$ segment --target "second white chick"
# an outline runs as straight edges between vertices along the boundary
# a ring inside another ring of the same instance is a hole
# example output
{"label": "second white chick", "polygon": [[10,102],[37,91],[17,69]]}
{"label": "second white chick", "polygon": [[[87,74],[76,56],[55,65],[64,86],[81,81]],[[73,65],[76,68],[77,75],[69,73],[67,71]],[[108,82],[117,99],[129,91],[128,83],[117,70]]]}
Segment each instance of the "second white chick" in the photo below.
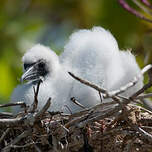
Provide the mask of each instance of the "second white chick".
{"label": "second white chick", "polygon": [[[130,51],[123,51],[119,50],[117,42],[113,36],[110,32],[101,27],[94,27],[90,30],[80,30],[72,34],[69,41],[65,46],[65,47],[64,51],[60,57],[60,59],[64,65],[65,64],[69,65],[73,68],[78,70],[78,76],[79,76],[92,82],[109,91],[115,90],[120,88],[120,87],[125,85],[131,81],[132,81],[134,77],[141,74],[140,68],[139,67],[133,54],[132,55]],[[123,95],[128,96],[130,96],[138,90],[143,86],[143,78],[141,75],[141,77],[137,84],[133,87],[127,90]]]}

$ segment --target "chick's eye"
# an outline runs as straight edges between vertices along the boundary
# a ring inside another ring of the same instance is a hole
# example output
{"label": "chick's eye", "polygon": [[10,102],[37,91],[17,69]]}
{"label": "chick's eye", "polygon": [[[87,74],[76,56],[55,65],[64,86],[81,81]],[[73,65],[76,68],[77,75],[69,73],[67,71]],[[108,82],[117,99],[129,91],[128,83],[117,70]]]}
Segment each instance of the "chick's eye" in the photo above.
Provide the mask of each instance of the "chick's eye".
{"label": "chick's eye", "polygon": [[27,64],[24,64],[24,68],[26,71],[27,67]]}
{"label": "chick's eye", "polygon": [[32,66],[33,65],[35,64],[33,63],[24,63],[24,69],[26,70]]}
{"label": "chick's eye", "polygon": [[38,64],[39,69],[40,68],[44,68],[45,66],[46,65],[42,62]]}

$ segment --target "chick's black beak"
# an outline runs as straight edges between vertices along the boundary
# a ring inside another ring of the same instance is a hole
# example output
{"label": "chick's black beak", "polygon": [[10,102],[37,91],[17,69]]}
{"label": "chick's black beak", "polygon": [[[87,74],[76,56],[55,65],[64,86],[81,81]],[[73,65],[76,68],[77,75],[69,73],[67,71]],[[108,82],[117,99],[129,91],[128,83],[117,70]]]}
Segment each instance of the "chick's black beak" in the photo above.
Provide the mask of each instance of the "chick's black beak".
{"label": "chick's black beak", "polygon": [[47,69],[46,71],[45,63],[42,61],[40,61],[34,64],[31,64],[31,65],[24,73],[21,78],[21,82],[26,81],[35,81],[42,80],[45,75],[47,74]]}
{"label": "chick's black beak", "polygon": [[32,66],[27,70],[25,71],[21,78],[21,82],[26,81],[34,81],[38,79],[39,79],[39,73],[36,67],[35,66],[34,64],[33,66]]}

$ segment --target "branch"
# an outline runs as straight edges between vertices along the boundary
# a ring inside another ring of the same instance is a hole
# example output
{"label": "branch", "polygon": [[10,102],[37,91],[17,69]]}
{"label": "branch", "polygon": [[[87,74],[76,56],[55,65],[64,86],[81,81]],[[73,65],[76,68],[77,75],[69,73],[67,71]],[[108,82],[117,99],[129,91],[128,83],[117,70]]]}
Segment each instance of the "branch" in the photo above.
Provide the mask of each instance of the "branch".
{"label": "branch", "polygon": [[118,1],[122,7],[130,13],[141,19],[146,21],[152,23],[152,20],[146,17],[139,12],[129,6],[125,0],[118,0]]}
{"label": "branch", "polygon": [[143,70],[143,72],[148,72],[149,82],[143,86],[140,90],[135,93],[129,98],[134,99],[135,99],[135,98],[146,90],[150,88],[152,85],[152,65],[147,65]]}
{"label": "branch", "polygon": [[152,7],[151,3],[150,3],[146,0],[141,0],[141,1],[143,4],[151,9],[152,9]]}
{"label": "branch", "polygon": [[9,152],[11,150],[11,146],[14,145],[24,138],[30,135],[31,135],[31,130],[32,129],[28,130],[25,131],[14,139],[13,141],[9,143],[9,145],[2,149],[2,152]]}
{"label": "branch", "polygon": [[120,106],[108,107],[106,108],[105,106],[102,111],[100,108],[102,107],[102,104],[100,104],[99,106],[98,104],[98,109],[93,107],[93,108],[89,110],[86,114],[79,117],[73,120],[72,120],[66,124],[65,125],[66,128],[68,128],[76,124],[80,127],[80,126],[83,127],[87,124],[91,123],[91,122],[106,118],[106,117],[114,115],[114,113],[118,112],[121,109]]}
{"label": "branch", "polygon": [[51,103],[50,104],[51,99],[50,97],[46,103],[38,113],[29,113],[24,116],[25,117],[21,117],[17,118],[19,117],[12,119],[0,119],[0,128],[5,128],[5,127],[9,128],[21,126],[30,126],[34,125],[34,123],[38,121],[43,115],[47,110],[49,107]]}
{"label": "branch", "polygon": [[97,110],[95,111],[99,110],[98,111],[103,109],[107,109],[105,108],[113,106],[117,104],[115,101],[110,101],[112,102],[108,102],[100,104],[95,106],[81,111],[73,114],[69,116],[70,118],[71,119],[75,117],[79,117],[83,115],[88,113],[89,111],[94,110],[94,111]]}
{"label": "branch", "polygon": [[[112,97],[124,92],[125,91],[131,87],[135,85],[145,72],[150,72],[152,68],[152,65],[148,65],[146,66],[141,70],[141,74],[138,75],[134,77],[132,81],[125,85],[121,87],[120,88],[120,89],[109,92],[105,89],[102,88],[95,84],[90,82],[87,80],[85,80],[77,76],[70,72],[68,72],[70,75],[71,76],[75,79],[88,86],[92,88],[93,88],[99,92],[100,92],[106,95],[107,99],[109,97],[113,98]],[[147,85],[144,89],[144,92],[148,87],[149,89],[149,85],[151,86],[151,85],[150,83],[147,88]]]}
{"label": "branch", "polygon": [[90,82],[87,80],[82,79],[74,75],[73,73],[69,72],[68,72],[70,76],[71,76],[75,79],[88,86],[95,89],[96,90],[102,93],[107,94],[108,92],[104,89],[100,87],[95,84]]}
{"label": "branch", "polygon": [[152,65],[148,65],[146,66],[141,70],[141,74],[138,75],[134,77],[132,81],[125,85],[121,87],[120,88],[120,89],[109,92],[110,97],[111,96],[118,95],[124,92],[128,89],[134,86],[138,81],[144,74],[152,69]]}
{"label": "branch", "polygon": [[26,104],[23,102],[18,102],[14,103],[9,103],[1,105],[0,103],[0,108],[4,107],[15,106],[19,106],[26,107]]}
{"label": "branch", "polygon": [[49,98],[46,103],[40,111],[35,115],[35,119],[39,119],[38,118],[43,116],[43,114],[47,111],[51,104],[51,98]]}
{"label": "branch", "polygon": [[0,138],[0,145],[1,143],[8,133],[9,133],[10,129],[11,128],[7,128],[5,132],[4,132]]}
{"label": "branch", "polygon": [[15,103],[9,103],[2,105],[0,105],[0,108],[4,107],[15,106],[20,106],[24,108],[25,114],[27,111],[27,105],[23,102],[17,102]]}
{"label": "branch", "polygon": [[145,140],[148,140],[151,145],[152,145],[152,135],[145,131],[141,128],[136,125],[135,127],[134,125],[134,129],[142,135],[138,137],[141,138]]}
{"label": "branch", "polygon": [[71,101],[83,109],[86,109],[84,105],[83,107],[82,103],[81,105],[80,102],[75,99],[75,97],[72,97],[71,100]]}
{"label": "branch", "polygon": [[136,99],[140,99],[151,98],[152,97],[152,93],[148,93],[146,94],[140,95],[136,97]]}
{"label": "branch", "polygon": [[38,94],[41,82],[43,81],[41,80],[40,79],[37,85],[37,89],[35,91],[35,87],[33,87],[34,93],[34,101],[32,105],[31,104],[32,109],[31,112],[35,112],[36,108],[37,110],[38,102]]}

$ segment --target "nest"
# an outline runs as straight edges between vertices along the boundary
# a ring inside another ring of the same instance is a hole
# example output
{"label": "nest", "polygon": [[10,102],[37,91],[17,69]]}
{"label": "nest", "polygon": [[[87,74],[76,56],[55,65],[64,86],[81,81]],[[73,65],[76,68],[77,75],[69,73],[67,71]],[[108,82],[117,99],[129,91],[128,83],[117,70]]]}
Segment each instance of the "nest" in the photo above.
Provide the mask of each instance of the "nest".
{"label": "nest", "polygon": [[[104,152],[151,152],[152,146],[152,112],[140,106],[133,104],[134,103],[151,96],[151,94],[141,94],[146,90],[152,85],[151,74],[152,76],[152,66],[148,64],[142,71],[143,74],[148,71],[149,77],[149,82],[145,85],[138,91],[130,97],[124,97],[119,94],[137,83],[140,76],[137,76],[133,81],[119,89],[112,92],[108,92],[98,86],[80,78],[71,73],[69,73],[72,77],[84,84],[95,89],[100,93],[104,94],[104,98],[110,98],[113,100],[106,103],[102,103],[93,107],[87,109],[85,108],[80,112],[68,115],[60,112],[49,112],[47,111],[51,104],[51,99],[50,97],[42,109],[37,110],[37,106],[38,102],[37,97],[40,85],[40,82],[35,90],[34,88],[35,98],[32,106],[28,107],[22,102],[13,103],[1,105],[1,107],[21,105],[24,109],[24,110],[16,115],[9,113],[0,113],[0,150],[3,152],[16,152],[20,151],[25,152],[31,152],[35,151],[42,152]],[[77,101],[73,98],[73,102],[81,106]]]}

